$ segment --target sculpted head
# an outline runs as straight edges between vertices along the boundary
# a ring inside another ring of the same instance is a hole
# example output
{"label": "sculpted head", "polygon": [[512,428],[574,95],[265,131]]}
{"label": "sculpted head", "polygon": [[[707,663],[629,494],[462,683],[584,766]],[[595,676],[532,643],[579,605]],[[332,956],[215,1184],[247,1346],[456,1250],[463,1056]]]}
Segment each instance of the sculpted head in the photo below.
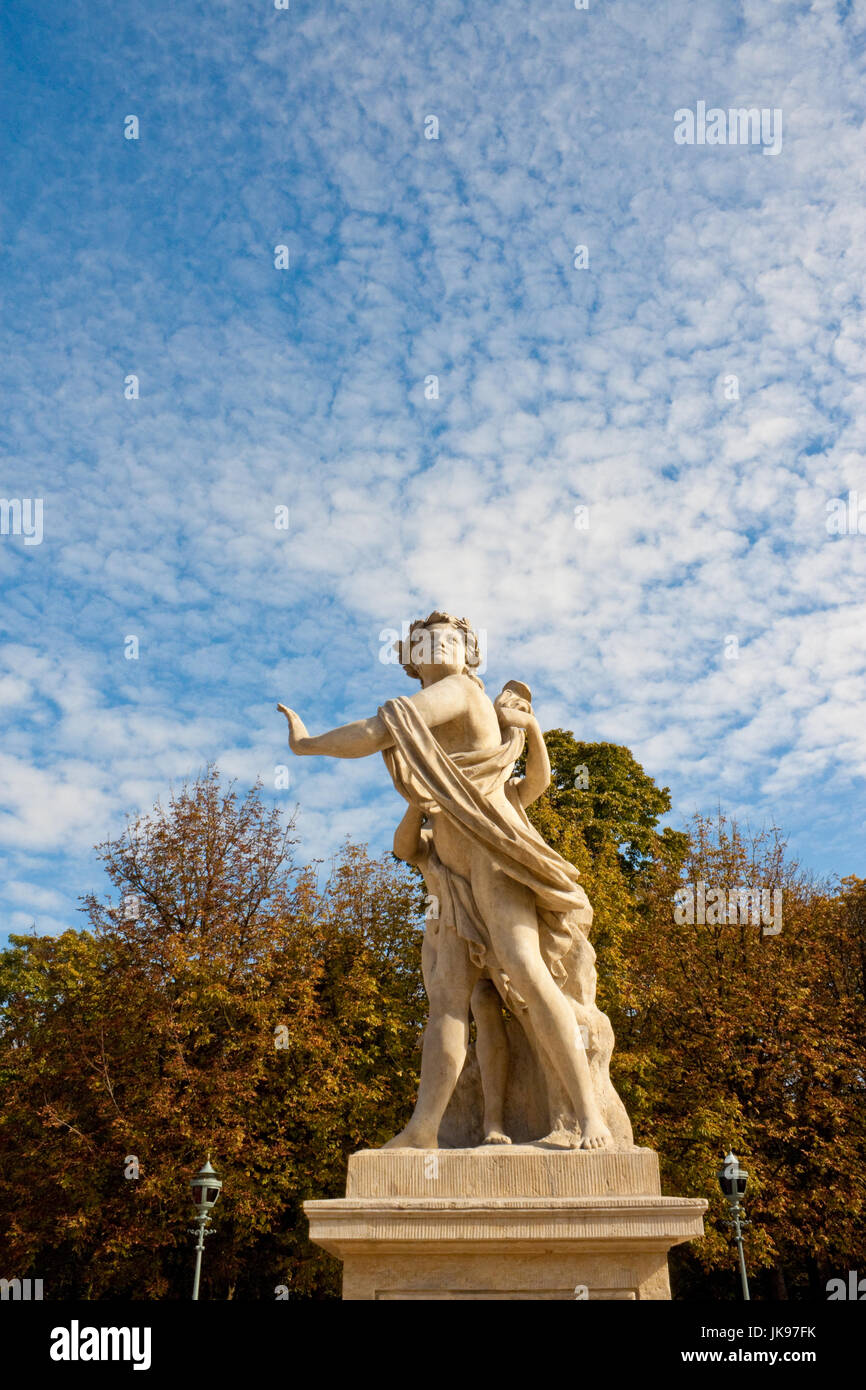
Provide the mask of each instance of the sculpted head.
{"label": "sculpted head", "polygon": [[498,714],[502,711],[512,709],[524,713],[532,714],[531,695],[531,690],[526,684],[517,680],[509,680],[494,701],[494,707]]}
{"label": "sculpted head", "polygon": [[442,675],[465,674],[483,689],[483,684],[475,672],[481,661],[477,637],[467,620],[435,609],[426,619],[416,619],[411,625],[407,639],[398,645],[401,664],[408,675],[425,683],[431,678],[440,679]]}

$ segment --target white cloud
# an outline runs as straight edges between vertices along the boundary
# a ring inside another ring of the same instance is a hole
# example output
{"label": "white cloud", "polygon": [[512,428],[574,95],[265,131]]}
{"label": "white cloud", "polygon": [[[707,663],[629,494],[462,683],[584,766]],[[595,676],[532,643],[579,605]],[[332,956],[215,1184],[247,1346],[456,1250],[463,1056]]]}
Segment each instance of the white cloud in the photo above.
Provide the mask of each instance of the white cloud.
{"label": "white cloud", "polygon": [[[863,824],[866,536],[827,536],[826,501],[866,487],[863,296],[866,218],[852,178],[862,147],[862,10],[821,7],[622,4],[615,13],[528,9],[513,0],[471,25],[445,4],[425,24],[398,3],[382,23],[367,11],[310,9],[263,27],[227,4],[193,41],[184,11],[150,7],[105,55],[60,55],[84,84],[132,64],[148,100],[137,149],[114,148],[92,114],[60,141],[50,109],[23,137],[16,168],[32,195],[13,208],[12,287],[2,367],[12,441],[3,490],[46,500],[43,545],[0,539],[10,641],[0,665],[0,701],[9,719],[0,768],[0,843],[14,856],[69,853],[83,873],[89,845],[120,827],[120,818],[214,758],[241,779],[289,762],[307,849],[320,853],[348,833],[387,842],[400,806],[381,764],[294,764],[275,700],[294,702],[313,728],[370,713],[405,684],[401,671],[378,662],[379,631],[442,604],[488,630],[491,684],[518,674],[533,686],[542,720],[627,744],[685,808],[729,799],[757,816],[775,799],[808,860],[843,870],[857,865]],[[674,146],[673,110],[696,101],[783,107],[783,153]],[[273,246],[286,240],[293,270],[273,269]],[[273,528],[274,505],[291,506],[289,533]],[[123,400],[123,378],[140,375],[141,399]],[[440,140],[423,139],[426,114],[439,115]],[[590,507],[590,530],[574,529],[575,504]],[[572,267],[576,244],[589,245],[589,270]],[[126,634],[140,637],[139,660],[123,659]],[[440,377],[439,400],[424,399],[427,375]],[[729,634],[740,640],[738,661],[723,656]]]}

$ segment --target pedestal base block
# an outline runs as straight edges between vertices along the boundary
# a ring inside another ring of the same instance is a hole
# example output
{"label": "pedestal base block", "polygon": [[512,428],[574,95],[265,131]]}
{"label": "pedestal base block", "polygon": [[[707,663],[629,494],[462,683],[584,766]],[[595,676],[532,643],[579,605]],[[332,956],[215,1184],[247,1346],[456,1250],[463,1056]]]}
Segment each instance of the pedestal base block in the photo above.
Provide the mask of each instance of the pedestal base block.
{"label": "pedestal base block", "polygon": [[674,1245],[702,1235],[706,1200],[661,1196],[657,1155],[647,1148],[620,1152],[560,1150],[530,1144],[463,1150],[366,1150],[350,1157],[345,1199],[305,1202],[311,1239],[344,1262],[343,1298],[352,1300],[527,1299],[670,1299],[666,1252]]}

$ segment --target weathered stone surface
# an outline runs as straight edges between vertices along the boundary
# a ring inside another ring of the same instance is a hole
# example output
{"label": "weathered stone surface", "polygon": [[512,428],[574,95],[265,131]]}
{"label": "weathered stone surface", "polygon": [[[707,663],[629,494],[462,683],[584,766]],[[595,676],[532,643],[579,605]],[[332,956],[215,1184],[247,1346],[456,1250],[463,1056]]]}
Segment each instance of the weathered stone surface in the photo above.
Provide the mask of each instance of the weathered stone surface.
{"label": "weathered stone surface", "polygon": [[599,1196],[658,1196],[661,1192],[657,1154],[649,1148],[636,1148],[629,1152],[590,1151],[545,1149],[532,1144],[503,1147],[486,1146],[468,1150],[365,1150],[350,1156],[346,1192],[347,1199],[405,1197],[434,1198],[558,1198]]}
{"label": "weathered stone surface", "polygon": [[517,1146],[471,1150],[367,1151],[351,1156],[346,1199],[305,1203],[312,1239],[344,1261],[344,1299],[669,1299],[667,1256],[670,1246],[701,1235],[705,1200],[660,1196],[657,1156],[647,1148],[625,1153]]}
{"label": "weathered stone surface", "polygon": [[[421,692],[385,702],[376,715],[312,737],[295,711],[280,705],[289,722],[289,743],[295,754],[353,758],[381,751],[395,787],[408,806],[394,836],[394,855],[418,867],[427,885],[429,903],[422,954],[424,980],[431,1006],[424,1042],[418,1098],[412,1119],[388,1143],[397,1148],[470,1147],[482,1140],[504,1145],[557,1137],[574,1148],[628,1150],[634,1146],[629,1118],[609,1076],[614,1037],[608,1017],[596,1006],[595,952],[589,940],[593,911],[575,868],[542,839],[526,813],[551,782],[549,757],[526,683],[510,679],[492,702],[476,672],[480,662],[477,638],[466,620],[436,611],[413,624],[399,654],[406,673],[421,682]],[[524,775],[511,775],[525,749]],[[470,1018],[477,1038],[470,1051]]]}

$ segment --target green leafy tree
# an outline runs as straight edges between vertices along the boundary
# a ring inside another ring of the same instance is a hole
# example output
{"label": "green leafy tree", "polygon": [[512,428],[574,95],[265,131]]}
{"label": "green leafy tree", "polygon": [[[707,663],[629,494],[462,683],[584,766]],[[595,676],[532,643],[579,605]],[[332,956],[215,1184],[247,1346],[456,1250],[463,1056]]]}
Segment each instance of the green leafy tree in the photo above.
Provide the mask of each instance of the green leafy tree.
{"label": "green leafy tree", "polygon": [[593,860],[599,857],[606,845],[615,847],[626,876],[633,883],[661,854],[670,859],[682,859],[688,844],[688,836],[669,828],[658,830],[659,820],[671,810],[669,788],[659,788],[626,747],[610,743],[589,743],[576,740],[570,731],[555,729],[544,734],[551,763],[552,781],[545,798],[546,806],[564,823],[579,830]]}

